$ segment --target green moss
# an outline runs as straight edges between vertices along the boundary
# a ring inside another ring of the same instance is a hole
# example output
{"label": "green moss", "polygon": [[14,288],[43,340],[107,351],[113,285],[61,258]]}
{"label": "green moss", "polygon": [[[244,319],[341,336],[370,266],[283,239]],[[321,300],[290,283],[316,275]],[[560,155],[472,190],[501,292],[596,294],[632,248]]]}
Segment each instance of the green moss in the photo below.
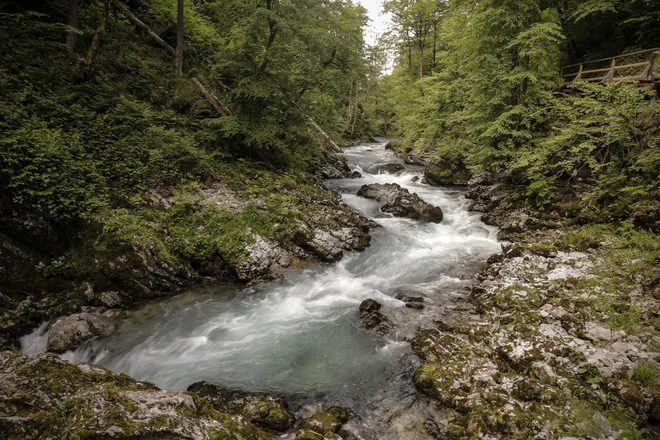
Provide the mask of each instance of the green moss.
{"label": "green moss", "polygon": [[551,244],[543,243],[533,243],[529,248],[532,254],[542,256],[547,258],[557,254],[557,248]]}

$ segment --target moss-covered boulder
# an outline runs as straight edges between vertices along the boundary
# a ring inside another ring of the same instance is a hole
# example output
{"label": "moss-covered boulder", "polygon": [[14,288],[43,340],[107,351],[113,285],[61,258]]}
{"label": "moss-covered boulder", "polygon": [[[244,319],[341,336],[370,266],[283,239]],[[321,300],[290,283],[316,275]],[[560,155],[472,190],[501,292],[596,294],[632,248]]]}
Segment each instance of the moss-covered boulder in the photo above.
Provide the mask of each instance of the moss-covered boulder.
{"label": "moss-covered boulder", "polygon": [[197,382],[188,387],[189,391],[206,398],[217,411],[241,415],[251,422],[260,427],[271,431],[280,432],[286,431],[292,427],[295,421],[293,414],[289,411],[287,402],[283,399],[273,395],[226,390],[218,386],[205,382]]}
{"label": "moss-covered boulder", "polygon": [[318,412],[303,421],[296,436],[296,440],[332,440],[341,438],[337,434],[341,428],[351,417],[350,412],[344,408],[336,407],[331,407],[326,411]]}
{"label": "moss-covered boulder", "polygon": [[471,173],[466,167],[462,160],[457,158],[458,159],[441,159],[431,163],[426,163],[424,170],[424,175],[428,184],[434,186],[459,185],[467,185],[471,177]]}
{"label": "moss-covered boulder", "polygon": [[13,352],[0,352],[0,438],[11,440],[22,440],[55,438],[80,439],[98,438],[203,439],[227,439],[256,440],[269,439],[269,435],[257,428],[242,416],[226,414],[213,409],[207,401],[192,393],[160,390],[152,384],[138,381],[96,366],[67,362],[52,354],[39,355],[35,358],[29,358]]}

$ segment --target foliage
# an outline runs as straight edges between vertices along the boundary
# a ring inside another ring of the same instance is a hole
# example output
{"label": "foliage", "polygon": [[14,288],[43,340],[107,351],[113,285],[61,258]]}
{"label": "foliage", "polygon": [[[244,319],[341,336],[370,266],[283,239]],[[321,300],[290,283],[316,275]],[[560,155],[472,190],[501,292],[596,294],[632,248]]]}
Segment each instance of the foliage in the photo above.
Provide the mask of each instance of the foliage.
{"label": "foliage", "polygon": [[[440,162],[465,163],[473,172],[505,171],[514,184],[526,185],[528,200],[540,207],[552,205],[559,188],[578,187],[587,194],[580,204],[580,221],[613,221],[630,218],[639,226],[660,231],[660,174],[660,131],[658,127],[658,104],[651,99],[654,91],[637,88],[635,84],[613,83],[607,86],[579,83],[568,92],[561,91],[562,84],[558,76],[560,65],[588,56],[617,54],[638,49],[640,44],[657,45],[646,35],[627,33],[621,37],[627,46],[600,51],[606,46],[614,44],[609,34],[585,30],[586,25],[627,28],[636,19],[648,24],[655,23],[657,12],[651,2],[592,1],[586,2],[531,1],[527,2],[500,1],[468,2],[460,0],[433,3],[421,13],[421,2],[396,1],[385,2],[395,16],[394,47],[398,56],[394,72],[382,80],[374,112],[385,130],[403,138],[403,148],[433,151]],[[410,47],[420,48],[422,24],[431,22],[433,26],[432,40],[434,62],[425,55],[421,62],[411,64]],[[411,75],[411,65],[422,66],[423,75]]]}
{"label": "foliage", "polygon": [[[90,221],[104,210],[132,208],[135,196],[146,190],[191,181],[205,182],[216,176],[223,163],[235,156],[263,162],[280,169],[307,169],[317,161],[325,142],[306,124],[311,117],[339,141],[342,134],[367,136],[372,131],[363,111],[348,110],[345,101],[364,92],[376,75],[378,59],[367,59],[362,34],[366,19],[365,10],[347,1],[250,2],[245,0],[185,2],[185,70],[198,77],[233,111],[230,117],[219,119],[188,78],[176,76],[170,56],[119,14],[111,14],[92,77],[82,77],[78,60],[69,56],[65,48],[67,1],[47,2],[9,2],[2,5],[0,33],[7,46],[0,56],[0,150],[0,181],[17,210],[37,213],[56,226]],[[155,0],[149,8],[132,11],[165,40],[173,42],[176,3]],[[102,13],[102,1],[80,2],[78,51],[85,54]]]}

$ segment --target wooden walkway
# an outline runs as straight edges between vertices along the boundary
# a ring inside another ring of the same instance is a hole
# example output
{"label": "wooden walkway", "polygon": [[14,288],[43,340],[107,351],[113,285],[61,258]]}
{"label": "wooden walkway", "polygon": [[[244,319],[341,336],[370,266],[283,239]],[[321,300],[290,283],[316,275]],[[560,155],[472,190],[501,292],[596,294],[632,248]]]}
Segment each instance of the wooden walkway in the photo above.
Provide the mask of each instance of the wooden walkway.
{"label": "wooden walkway", "polygon": [[658,90],[660,86],[660,47],[638,52],[565,66],[561,70],[561,76],[572,84],[578,81],[584,81],[596,83],[605,83],[617,81],[635,81],[640,86],[649,86]]}

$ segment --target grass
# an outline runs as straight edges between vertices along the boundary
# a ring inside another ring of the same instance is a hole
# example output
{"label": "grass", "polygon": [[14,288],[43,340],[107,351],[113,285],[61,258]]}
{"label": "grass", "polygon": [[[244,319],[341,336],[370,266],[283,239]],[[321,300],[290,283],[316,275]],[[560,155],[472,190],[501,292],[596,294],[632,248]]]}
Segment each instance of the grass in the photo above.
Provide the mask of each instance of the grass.
{"label": "grass", "polygon": [[658,383],[660,378],[660,374],[658,371],[656,363],[648,361],[638,363],[634,368],[632,375],[632,379],[645,385],[649,385],[653,384]]}

